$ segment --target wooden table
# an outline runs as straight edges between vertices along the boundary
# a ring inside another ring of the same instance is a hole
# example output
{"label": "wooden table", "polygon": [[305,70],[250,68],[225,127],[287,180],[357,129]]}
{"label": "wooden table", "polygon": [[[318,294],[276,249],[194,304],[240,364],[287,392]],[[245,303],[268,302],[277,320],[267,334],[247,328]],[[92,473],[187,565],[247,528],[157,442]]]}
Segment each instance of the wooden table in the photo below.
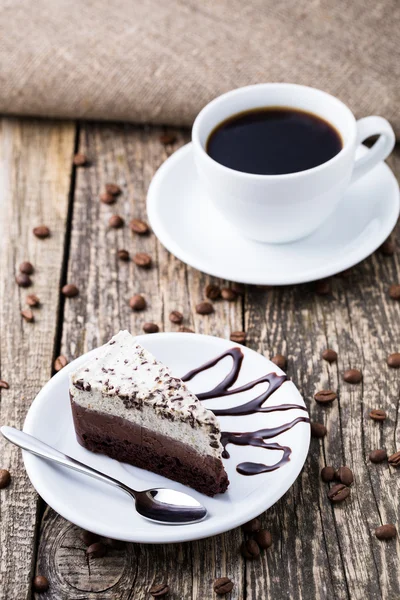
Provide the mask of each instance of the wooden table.
{"label": "wooden table", "polygon": [[[213,599],[213,579],[227,575],[236,583],[229,599],[400,599],[399,541],[379,542],[372,533],[380,523],[399,523],[400,473],[387,464],[373,465],[368,461],[369,450],[385,446],[390,454],[399,448],[399,371],[386,366],[386,355],[400,349],[399,303],[388,297],[389,284],[399,282],[399,255],[388,257],[377,253],[344,275],[333,278],[329,295],[317,295],[314,284],[277,288],[250,287],[236,302],[215,301],[215,314],[200,317],[194,310],[210,281],[226,285],[182,264],[160,245],[154,235],[136,238],[126,226],[117,230],[108,228],[108,217],[117,212],[128,222],[134,217],[146,218],[145,201],[147,188],[157,167],[190,136],[177,130],[177,143],[166,147],[159,142],[160,128],[2,119],[0,131],[0,344],[1,378],[9,382],[10,390],[1,390],[0,423],[22,427],[26,412],[39,389],[52,376],[54,359],[61,353],[70,360],[107,340],[122,327],[140,333],[144,321],[155,321],[163,332],[177,330],[167,317],[174,308],[184,313],[184,324],[197,332],[229,337],[231,331],[246,329],[249,346],[268,356],[281,352],[288,356],[288,373],[303,394],[314,420],[324,422],[329,432],[323,440],[313,439],[306,465],[292,489],[261,518],[273,537],[273,546],[254,562],[245,562],[238,550],[244,534],[240,529],[194,543],[152,546],[129,544],[123,549],[111,549],[106,557],[88,562],[78,528],[60,517],[37,496],[26,475],[19,450],[1,440],[1,467],[11,470],[12,485],[0,492],[1,525],[0,600],[30,599],[33,574],[44,574],[50,581],[50,590],[39,597],[53,600],[146,599],[151,584],[168,580],[172,599]],[[349,501],[332,507],[326,496],[327,488],[318,475],[324,465],[351,466],[356,478]],[[155,262],[150,271],[116,260],[116,250],[147,251]],[[17,286],[14,279],[19,263],[28,259],[35,265],[34,284],[28,291]],[[27,323],[19,316],[27,293],[37,293],[43,305],[35,311],[35,323]],[[113,207],[99,203],[99,195],[107,181],[120,184],[124,192]],[[339,400],[327,409],[316,404],[312,395],[322,387],[338,390]],[[357,386],[342,382],[342,372],[351,366],[363,370],[363,382]],[[127,300],[135,293],[142,293],[149,303],[145,313],[132,313]],[[78,149],[92,159],[90,167],[73,169],[72,157]],[[68,281],[81,289],[78,297],[64,300],[59,289]],[[339,363],[330,365],[319,357],[327,346],[339,351]],[[381,425],[367,416],[374,407],[385,407],[389,418]],[[46,223],[53,234],[44,241],[33,236],[32,227]],[[389,161],[400,174],[399,153]]]}

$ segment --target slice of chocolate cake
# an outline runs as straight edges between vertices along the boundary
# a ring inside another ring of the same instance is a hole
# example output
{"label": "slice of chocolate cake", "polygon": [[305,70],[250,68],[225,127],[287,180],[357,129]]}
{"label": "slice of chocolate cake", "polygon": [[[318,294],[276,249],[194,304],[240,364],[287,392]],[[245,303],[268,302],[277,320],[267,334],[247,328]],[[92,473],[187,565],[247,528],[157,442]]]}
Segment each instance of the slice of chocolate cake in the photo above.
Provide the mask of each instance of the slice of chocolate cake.
{"label": "slice of chocolate cake", "polygon": [[180,379],[172,376],[170,370],[136,342],[134,337],[127,331],[121,331],[99,350],[97,355],[72,374],[70,380],[70,394],[73,418],[78,442],[88,449],[154,472],[189,486],[210,496],[226,491],[229,483],[221,458],[222,450],[219,424],[213,413],[205,408]]}

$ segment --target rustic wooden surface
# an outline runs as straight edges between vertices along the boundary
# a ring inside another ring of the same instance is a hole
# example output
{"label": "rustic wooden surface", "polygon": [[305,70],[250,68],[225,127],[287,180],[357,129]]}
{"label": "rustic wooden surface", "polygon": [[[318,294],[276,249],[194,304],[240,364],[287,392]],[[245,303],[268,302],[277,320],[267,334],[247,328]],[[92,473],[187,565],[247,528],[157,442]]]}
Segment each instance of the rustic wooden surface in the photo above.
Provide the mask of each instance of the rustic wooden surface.
{"label": "rustic wooden surface", "polygon": [[[399,396],[399,371],[387,368],[385,357],[400,348],[399,304],[387,297],[389,284],[400,281],[398,254],[389,258],[377,253],[345,275],[332,278],[332,294],[317,296],[313,284],[272,289],[248,286],[244,297],[234,302],[216,301],[214,315],[199,317],[193,307],[204,298],[204,287],[209,281],[229,285],[193,270],[170,255],[153,236],[133,236],[127,225],[132,217],[146,218],[145,195],[156,168],[189,137],[186,132],[178,132],[176,145],[166,148],[158,141],[162,129],[117,125],[75,125],[6,119],[1,122],[0,139],[2,185],[0,191],[0,376],[10,382],[10,389],[1,392],[1,424],[21,425],[32,398],[52,373],[52,360],[60,351],[70,360],[107,340],[120,327],[139,333],[145,321],[155,321],[162,331],[178,330],[167,317],[174,308],[184,313],[184,325],[199,332],[228,337],[231,331],[247,329],[249,346],[269,356],[279,352],[288,355],[288,372],[305,397],[313,419],[326,423],[328,434],[322,441],[313,439],[306,465],[292,489],[261,518],[273,536],[273,546],[255,562],[245,562],[237,551],[244,534],[239,529],[199,542],[161,546],[132,544],[110,550],[105,558],[87,561],[79,529],[39,502],[26,477],[19,451],[1,441],[1,467],[9,468],[13,477],[12,486],[0,492],[1,525],[0,600],[30,598],[33,572],[49,577],[50,589],[36,598],[59,600],[145,600],[152,584],[168,579],[173,600],[206,600],[216,598],[211,586],[216,577],[228,575],[235,583],[230,600],[396,599],[400,597],[399,541],[379,542],[372,533],[377,525],[388,522],[399,525],[398,508],[400,473],[387,464],[371,465],[367,459],[371,449],[385,446],[390,454],[400,447],[398,420]],[[351,466],[356,476],[350,500],[333,508],[326,497],[327,485],[320,482],[319,471],[326,464]],[[145,251],[152,255],[155,266],[149,271],[116,260],[116,250]],[[16,287],[13,277],[21,260],[30,260],[36,265],[35,286],[26,291]],[[33,290],[43,302],[34,324],[22,322],[19,315],[25,295]],[[117,182],[124,190],[115,205],[100,204],[98,197],[106,182]],[[312,400],[315,390],[326,387],[338,389],[339,400],[326,409]],[[135,293],[142,293],[149,303],[145,313],[133,313],[126,302]],[[360,385],[343,383],[342,372],[348,367],[361,367],[364,377]],[[72,170],[71,159],[75,146],[91,158],[91,166]],[[42,241],[32,237],[31,228],[43,221],[53,229],[52,238]],[[77,298],[60,300],[59,289],[64,282],[75,283],[81,291]],[[370,408],[385,407],[390,418],[382,425],[367,418]],[[330,346],[339,352],[339,363],[330,365],[320,359],[321,351]],[[122,230],[109,229],[108,218],[119,213],[127,222]],[[396,173],[400,173],[400,151],[389,160]]]}
{"label": "rustic wooden surface", "polygon": [[[0,358],[1,378],[9,382],[10,390],[1,390],[0,423],[22,427],[27,410],[33,398],[51,375],[58,325],[59,284],[62,277],[64,246],[68,209],[71,167],[74,145],[75,129],[72,124],[1,119],[0,124],[0,320]],[[1,528],[0,573],[1,578],[0,597],[6,599],[23,599],[29,597],[36,550],[36,532],[38,524],[38,498],[27,479],[20,451],[0,439],[1,466],[10,470],[13,477],[11,485],[0,493]],[[34,285],[29,288],[18,288],[14,279],[20,263],[29,260],[37,267],[33,277]],[[44,304],[39,311],[35,309],[36,323],[26,323],[19,314],[26,307],[25,298],[28,293],[36,293]],[[32,228],[45,222],[51,227],[52,235],[48,240],[40,240],[33,236]]]}

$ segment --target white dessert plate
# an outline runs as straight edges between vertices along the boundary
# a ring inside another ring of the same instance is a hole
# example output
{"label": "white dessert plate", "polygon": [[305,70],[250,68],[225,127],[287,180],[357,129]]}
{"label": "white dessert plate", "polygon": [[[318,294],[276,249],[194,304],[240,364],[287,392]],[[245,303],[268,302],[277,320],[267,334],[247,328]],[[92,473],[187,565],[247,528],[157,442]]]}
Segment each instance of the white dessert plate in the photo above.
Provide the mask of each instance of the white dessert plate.
{"label": "white dessert plate", "polygon": [[[147,209],[150,222],[154,232],[165,247],[180,260],[201,271],[221,278],[243,283],[263,285],[283,285],[303,283],[327,277],[349,268],[363,260],[378,248],[393,230],[399,216],[399,188],[393,173],[385,163],[381,163],[350,187],[333,214],[318,230],[309,236],[295,242],[283,244],[268,244],[252,241],[242,237],[239,230],[233,228],[217,210],[202,191],[198,181],[192,154],[191,144],[187,144],[171,156],[159,169],[152,180],[147,196]],[[363,145],[357,152],[361,155],[368,151]]]}
{"label": "white dessert plate", "polygon": [[[227,493],[210,498],[178,483],[152,473],[91,452],[80,446],[76,440],[71,413],[68,389],[69,373],[93,354],[95,350],[72,362],[47,383],[32,403],[25,422],[24,430],[65,453],[122,481],[134,488],[170,487],[194,495],[207,509],[209,514],[206,520],[197,524],[174,526],[152,523],[143,519],[136,513],[133,502],[124,492],[24,452],[24,462],[32,483],[44,500],[55,510],[68,520],[83,528],[101,535],[121,540],[146,543],[162,543],[194,540],[214,535],[231,529],[258,515],[270,507],[290,488],[302,469],[309,448],[310,426],[305,422],[299,422],[289,430],[267,441],[291,447],[292,451],[289,462],[274,471],[252,476],[241,475],[235,470],[238,463],[249,461],[273,465],[279,461],[283,452],[262,448],[228,445],[230,459],[223,459],[230,481]],[[168,366],[179,377],[235,346],[232,342],[215,337],[184,333],[161,333],[137,337],[137,341]],[[222,431],[247,432],[278,426],[307,415],[306,411],[295,408],[290,410],[231,417],[220,417]],[[237,381],[233,387],[238,387],[271,372],[282,373],[278,367],[261,355],[241,346],[244,354],[243,364]],[[232,358],[226,357],[215,366],[195,377],[188,385],[193,392],[209,391],[231,370]],[[294,404],[300,407],[305,407],[302,397],[293,383],[287,380],[267,401],[266,405]],[[258,396],[268,384],[262,383],[253,389],[226,397],[207,401],[205,405],[211,408],[235,406]]]}

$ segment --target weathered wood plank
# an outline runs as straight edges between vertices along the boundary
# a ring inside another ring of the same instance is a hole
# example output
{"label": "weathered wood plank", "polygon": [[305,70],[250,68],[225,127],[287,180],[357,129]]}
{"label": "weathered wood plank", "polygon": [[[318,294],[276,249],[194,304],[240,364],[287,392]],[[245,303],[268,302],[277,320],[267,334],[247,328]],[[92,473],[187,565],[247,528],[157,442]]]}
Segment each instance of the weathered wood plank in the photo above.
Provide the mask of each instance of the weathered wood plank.
{"label": "weathered wood plank", "polygon": [[[261,563],[249,564],[247,570],[247,598],[257,600],[263,597],[301,599],[392,599],[400,597],[400,585],[398,563],[399,541],[379,542],[373,534],[375,526],[391,521],[399,526],[398,506],[400,474],[386,464],[374,465],[367,460],[370,450],[385,446],[390,454],[399,448],[398,408],[400,383],[398,371],[389,369],[386,364],[386,355],[399,350],[400,336],[399,304],[387,297],[389,285],[400,281],[398,252],[393,258],[375,254],[350,271],[350,275],[332,278],[332,294],[326,297],[316,296],[313,284],[265,291],[250,287],[246,299],[246,323],[249,333],[249,343],[268,356],[280,351],[289,357],[288,372],[305,396],[313,420],[324,422],[329,434],[322,441],[312,440],[310,453],[304,470],[295,485],[266,515],[266,521],[273,534],[275,546],[262,557]],[[328,464],[337,467],[348,464],[354,472],[355,480],[350,499],[342,505],[332,506],[326,496],[328,486],[319,479],[319,469]],[[338,390],[339,400],[331,407],[321,407],[312,399],[315,392],[324,388]],[[362,384],[352,385],[344,382],[342,377],[344,370],[351,367],[360,368],[364,375]],[[338,350],[339,362],[330,366],[319,357],[327,346]],[[372,408],[384,408],[390,417],[382,424],[374,423],[367,415]],[[398,149],[391,161],[392,168],[400,175],[400,153]]]}
{"label": "weathered wood plank", "polygon": [[[68,281],[79,286],[80,295],[65,302],[62,342],[62,352],[70,359],[104,342],[122,327],[140,334],[144,322],[152,321],[158,324],[161,331],[176,331],[179,327],[170,322],[169,315],[172,310],[180,310],[184,316],[183,324],[199,332],[228,337],[231,330],[242,330],[242,302],[227,303],[223,301],[215,302],[215,313],[209,316],[197,315],[193,307],[204,298],[204,289],[210,278],[187,267],[168,253],[158,242],[154,235],[134,236],[127,226],[118,230],[108,228],[108,219],[113,214],[121,214],[127,223],[133,218],[146,218],[145,203],[147,189],[155,170],[166,159],[167,151],[159,141],[160,129],[147,129],[131,127],[86,125],[81,129],[80,150],[88,155],[92,163],[91,167],[78,171],[74,207],[68,273]],[[112,554],[101,560],[107,575],[101,598],[145,600],[149,597],[148,590],[152,584],[167,579],[171,588],[171,598],[178,600],[202,600],[213,597],[212,584],[215,578],[225,575],[232,577],[236,585],[230,597],[236,600],[243,598],[244,580],[243,562],[238,553],[242,533],[237,530],[225,535],[190,544],[178,544],[162,546],[129,545],[126,550],[126,561],[123,566],[119,557]],[[66,557],[65,539],[81,550],[78,530],[49,510],[43,522],[38,558],[37,571],[51,577],[51,587],[45,597],[60,600],[99,598],[92,575],[81,562],[81,551],[73,551],[69,567]],[[132,254],[143,250],[153,257],[154,265],[149,271],[141,269],[131,263],[117,262],[116,251],[125,248]],[[99,195],[106,182],[116,182],[124,191],[113,206],[99,203]],[[142,293],[149,304],[145,312],[133,313],[128,305],[128,300],[135,293]],[[187,140],[187,133],[178,132],[176,148]],[[115,581],[112,588],[108,588],[110,581]]]}
{"label": "weathered wood plank", "polygon": [[82,600],[88,598],[88,593],[106,600],[118,597],[129,598],[128,594],[115,597],[115,587],[121,590],[125,589],[137,572],[137,562],[134,545],[129,544],[122,548],[114,548],[109,545],[106,557],[90,560],[86,556],[86,547],[81,539],[81,530],[73,524],[67,522],[51,509],[47,508],[41,524],[40,541],[41,545],[46,548],[46,552],[41,552],[39,556],[40,573],[45,573],[50,583],[50,590],[37,596],[42,599],[53,598],[67,598],[71,600]]}
{"label": "weathered wood plank", "polygon": [[[9,382],[10,390],[1,390],[0,423],[22,427],[27,410],[34,396],[51,375],[57,324],[60,279],[62,267],[72,160],[74,147],[75,125],[68,123],[40,122],[31,120],[1,119],[0,124],[0,357],[1,378]],[[21,452],[1,439],[1,467],[9,469],[12,476],[12,484],[0,493],[1,526],[0,533],[0,598],[6,600],[13,598],[23,599],[30,597],[31,581],[35,551],[35,539],[38,498],[28,479],[23,466]],[[34,285],[27,289],[19,288],[15,282],[18,265],[27,259],[35,265]],[[35,323],[25,323],[20,315],[20,310],[26,308],[25,297],[29,293],[37,293],[42,303],[41,309],[35,309]],[[45,223],[50,227],[52,234],[48,240],[38,240],[32,233],[32,228]]]}

